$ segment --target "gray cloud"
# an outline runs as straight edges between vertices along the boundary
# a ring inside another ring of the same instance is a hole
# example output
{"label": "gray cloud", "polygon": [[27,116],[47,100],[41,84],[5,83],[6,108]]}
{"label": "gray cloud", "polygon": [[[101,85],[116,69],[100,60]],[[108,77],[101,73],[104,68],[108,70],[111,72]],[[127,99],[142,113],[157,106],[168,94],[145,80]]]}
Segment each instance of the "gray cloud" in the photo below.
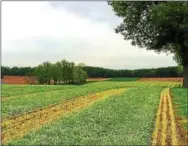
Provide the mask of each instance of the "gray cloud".
{"label": "gray cloud", "polygon": [[115,27],[120,24],[121,20],[120,18],[116,16],[114,12],[112,10],[111,6],[108,5],[106,1],[57,1],[55,2],[49,2],[49,3],[53,8],[61,10],[61,9],[65,9],[66,10],[74,13],[81,16],[90,18],[90,19],[101,22],[107,22],[113,27]]}
{"label": "gray cloud", "polygon": [[86,59],[88,63],[86,63],[87,65],[96,66],[101,66],[106,68],[117,69],[131,69],[148,68],[153,68],[171,66],[176,66],[176,64],[172,59],[172,58],[164,56],[143,56],[139,57],[127,56],[111,56],[107,57],[103,56],[102,57],[96,56],[83,56],[82,58],[83,62],[86,62]]}
{"label": "gray cloud", "polygon": [[[148,51],[131,46],[130,41],[124,41],[122,36],[114,33],[114,27],[120,23],[120,19],[114,15],[114,13],[106,2],[74,2],[72,1],[68,2],[62,1],[64,2],[52,2],[45,4],[40,1],[40,5],[36,2],[26,2],[21,5],[17,2],[16,3],[10,2],[5,6],[3,4],[3,27],[4,32],[2,38],[2,64],[8,66],[35,66],[45,61],[55,62],[64,59],[78,63],[78,62],[82,62],[87,65],[118,69],[126,69],[145,68],[156,67],[173,66],[177,64],[172,60],[172,56],[167,56],[163,54],[158,55],[152,51]],[[9,3],[13,3],[10,8]],[[34,13],[33,10],[37,10]],[[14,11],[15,15],[12,15]]]}
{"label": "gray cloud", "polygon": [[[95,49],[95,44],[89,48],[91,42],[85,42],[82,40],[72,37],[64,39],[55,39],[52,37],[31,37],[20,40],[22,41],[16,40],[7,42],[2,51],[3,61],[3,65],[12,66],[35,66],[45,61],[49,61],[54,62],[58,61],[62,59],[68,59],[66,60],[77,62],[75,63],[82,62],[87,65],[98,66],[115,69],[129,69],[159,67],[171,66],[175,66],[177,64],[173,61],[171,56],[164,56],[166,55],[161,56],[157,55],[153,56],[144,55],[137,57],[133,55],[129,55],[129,53],[122,55],[115,56],[109,55],[111,56],[106,56],[105,52],[101,54],[102,50],[101,51],[99,47]],[[124,52],[122,54],[127,52],[126,49],[119,49]],[[91,53],[96,50],[98,54]],[[19,49],[12,49],[17,48]],[[142,50],[137,50],[140,51]]]}

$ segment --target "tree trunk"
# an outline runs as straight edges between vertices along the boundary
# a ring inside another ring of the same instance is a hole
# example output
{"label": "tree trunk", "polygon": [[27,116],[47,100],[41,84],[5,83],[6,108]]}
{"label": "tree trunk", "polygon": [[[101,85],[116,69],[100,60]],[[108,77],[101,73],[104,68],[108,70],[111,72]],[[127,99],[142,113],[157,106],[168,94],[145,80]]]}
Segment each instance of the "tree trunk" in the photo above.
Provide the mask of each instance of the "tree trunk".
{"label": "tree trunk", "polygon": [[182,52],[182,56],[183,70],[183,86],[184,88],[188,88],[188,48],[184,45],[182,45],[182,49],[183,47]]}
{"label": "tree trunk", "polygon": [[184,65],[183,68],[183,86],[184,88],[188,88],[188,64],[186,65]]}

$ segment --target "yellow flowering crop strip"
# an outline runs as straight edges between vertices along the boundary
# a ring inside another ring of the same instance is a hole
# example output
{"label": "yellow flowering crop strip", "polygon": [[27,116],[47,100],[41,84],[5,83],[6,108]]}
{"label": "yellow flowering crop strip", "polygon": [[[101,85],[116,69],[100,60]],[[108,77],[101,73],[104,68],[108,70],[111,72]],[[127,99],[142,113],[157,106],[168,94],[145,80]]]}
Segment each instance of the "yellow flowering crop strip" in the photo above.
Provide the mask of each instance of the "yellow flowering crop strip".
{"label": "yellow flowering crop strip", "polygon": [[[162,102],[163,98],[160,98],[159,108],[158,109],[156,117],[155,129],[153,133],[153,138],[152,145],[156,145],[157,141],[157,137],[160,129],[161,129],[161,120],[160,115],[162,111],[161,112],[162,108]],[[164,91],[164,89],[161,94],[162,96]]]}
{"label": "yellow flowering crop strip", "polygon": [[69,101],[49,106],[49,107],[41,109],[39,109],[29,113],[13,118],[2,121],[2,142],[4,145],[7,141],[22,137],[28,133],[30,131],[35,130],[39,128],[43,125],[50,122],[55,120],[64,115],[64,116],[71,112],[73,112],[81,109],[95,102],[96,100],[111,96],[116,95],[123,93],[126,89],[124,88],[120,88],[118,89],[113,89],[96,93],[85,96],[83,96],[69,100]]}
{"label": "yellow flowering crop strip", "polygon": [[167,132],[167,108],[166,97],[167,99],[166,95],[164,95],[163,99],[163,103],[164,107],[163,105],[162,116],[162,127],[161,140],[161,144],[164,145],[166,144]]}
{"label": "yellow flowering crop strip", "polygon": [[177,126],[173,109],[171,96],[170,95],[170,90],[169,88],[165,88],[161,93],[161,96],[158,110],[156,118],[155,128],[152,137],[152,145],[182,145],[183,143],[184,142],[180,140],[180,136],[178,134]]}

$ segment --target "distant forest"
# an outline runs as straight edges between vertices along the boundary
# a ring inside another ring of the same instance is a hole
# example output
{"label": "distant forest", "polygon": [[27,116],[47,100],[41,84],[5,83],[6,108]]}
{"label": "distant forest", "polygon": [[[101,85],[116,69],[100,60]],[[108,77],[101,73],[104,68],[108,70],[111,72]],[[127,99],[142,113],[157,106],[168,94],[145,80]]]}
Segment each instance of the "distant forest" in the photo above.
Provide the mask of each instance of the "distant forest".
{"label": "distant forest", "polygon": [[37,82],[40,84],[51,84],[51,80],[53,80],[54,84],[81,84],[86,83],[87,76],[87,72],[83,70],[81,66],[79,65],[75,65],[75,63],[74,62],[70,62],[65,60],[62,60],[55,63],[52,63],[48,61],[38,65],[37,67],[11,67],[13,68],[5,67],[1,66],[1,77],[4,78],[2,77],[6,75],[23,76],[27,76],[29,77],[29,81],[32,85],[33,83],[33,77],[36,77]]}
{"label": "distant forest", "polygon": [[[125,69],[119,70],[102,68],[102,67],[83,66],[82,65],[82,69],[87,72],[88,76],[93,78],[96,77],[108,78],[123,77],[182,77],[183,75],[183,71],[181,66],[167,67],[160,68],[142,69],[129,70]],[[10,67],[1,66],[1,75],[8,75],[23,76],[34,75],[34,70],[35,72],[36,67]]]}

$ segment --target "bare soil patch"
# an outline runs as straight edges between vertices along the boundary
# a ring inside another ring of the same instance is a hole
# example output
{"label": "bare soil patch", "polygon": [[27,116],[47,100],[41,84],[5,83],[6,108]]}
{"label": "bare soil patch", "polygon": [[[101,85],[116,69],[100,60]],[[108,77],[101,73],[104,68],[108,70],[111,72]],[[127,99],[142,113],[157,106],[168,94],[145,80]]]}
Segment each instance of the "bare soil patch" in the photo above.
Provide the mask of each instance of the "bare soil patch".
{"label": "bare soil patch", "polygon": [[183,82],[183,78],[181,77],[177,77],[179,78],[141,78],[136,81],[158,81],[171,82]]}

